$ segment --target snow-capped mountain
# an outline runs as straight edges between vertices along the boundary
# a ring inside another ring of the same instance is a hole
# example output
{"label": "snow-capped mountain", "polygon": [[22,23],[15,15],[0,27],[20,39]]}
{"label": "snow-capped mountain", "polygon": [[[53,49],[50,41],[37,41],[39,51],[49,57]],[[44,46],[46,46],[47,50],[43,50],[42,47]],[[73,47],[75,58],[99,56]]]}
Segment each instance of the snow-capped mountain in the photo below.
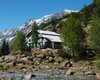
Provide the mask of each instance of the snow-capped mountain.
{"label": "snow-capped mountain", "polygon": [[35,20],[37,22],[38,26],[42,23],[46,23],[52,20],[53,19],[54,20],[60,18],[61,18],[65,15],[70,14],[72,12],[77,12],[79,11],[70,10],[67,9],[63,10],[63,11],[59,13],[55,13],[53,14],[47,15],[39,19]]}
{"label": "snow-capped mountain", "polygon": [[9,43],[11,45],[14,39],[15,38],[18,31],[23,31],[25,35],[29,30],[30,30],[32,25],[35,20],[38,26],[42,25],[41,24],[41,23],[45,23],[50,22],[53,18],[53,20],[56,19],[61,18],[65,15],[70,14],[72,12],[77,12],[79,11],[69,10],[67,9],[63,10],[63,11],[59,13],[55,13],[53,14],[47,15],[39,19],[34,20],[32,19],[31,19],[27,21],[23,24],[22,25],[17,27],[18,28],[14,28],[10,30],[7,30],[7,29],[0,32],[0,47],[2,43],[5,38]]}

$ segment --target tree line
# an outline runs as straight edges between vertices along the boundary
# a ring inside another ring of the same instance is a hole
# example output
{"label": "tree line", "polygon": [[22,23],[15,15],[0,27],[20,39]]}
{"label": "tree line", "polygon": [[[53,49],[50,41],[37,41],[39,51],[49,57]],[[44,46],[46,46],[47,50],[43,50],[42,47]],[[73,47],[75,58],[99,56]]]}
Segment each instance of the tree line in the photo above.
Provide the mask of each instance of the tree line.
{"label": "tree line", "polygon": [[4,38],[3,43],[1,46],[0,51],[0,56],[4,55],[8,55],[10,53],[9,50],[9,43],[7,42],[6,41]]}
{"label": "tree line", "polygon": [[[22,54],[25,49],[26,42],[25,38],[25,34],[24,33],[20,31],[19,33],[18,31],[16,38],[15,37],[14,41],[12,45],[14,51],[15,50],[16,52],[16,50],[20,50]],[[38,27],[35,21],[34,20],[32,27],[32,33],[31,31],[32,39],[32,44],[36,44],[35,45],[36,47],[37,42],[39,38],[38,35],[38,30],[37,32],[38,28]],[[33,45],[31,45],[33,46],[35,46]]]}
{"label": "tree line", "polygon": [[[17,34],[13,42],[12,47],[13,50],[16,51],[20,50],[22,54],[25,49],[26,42],[25,38],[25,34],[21,31],[18,32],[17,33]],[[0,49],[0,56],[4,55],[8,55],[10,53],[9,48],[9,43],[4,39]],[[33,43],[37,44],[38,36],[38,31],[37,33],[38,27],[35,21],[34,20],[32,27],[32,35],[31,33],[32,37],[32,43]]]}
{"label": "tree line", "polygon": [[[98,55],[100,56],[99,52],[100,54],[100,17],[99,19],[100,13],[100,0],[95,0],[88,8],[85,4],[83,10],[78,13],[71,13],[69,17],[67,18],[66,22],[63,23],[62,31],[61,32],[63,43],[63,47],[68,46],[68,48],[66,49],[68,49],[66,54],[70,53],[72,55],[76,55],[80,58],[82,59],[83,57],[84,59],[89,57],[88,56],[86,53],[86,49],[85,45],[87,45],[86,43],[86,39],[88,36],[89,40],[89,48],[92,49],[93,49],[95,55],[98,56]],[[84,28],[88,26],[86,25],[90,25],[91,26],[89,32],[85,32]],[[89,8],[91,11],[91,8],[93,8],[93,12],[91,13],[89,13]],[[95,4],[95,8],[94,6]],[[77,16],[78,14],[78,18]]]}

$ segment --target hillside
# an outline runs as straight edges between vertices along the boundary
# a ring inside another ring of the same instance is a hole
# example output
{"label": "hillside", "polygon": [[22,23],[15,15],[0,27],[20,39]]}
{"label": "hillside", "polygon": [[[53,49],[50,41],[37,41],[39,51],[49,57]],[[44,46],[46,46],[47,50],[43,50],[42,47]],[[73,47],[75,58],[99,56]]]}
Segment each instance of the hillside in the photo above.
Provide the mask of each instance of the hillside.
{"label": "hillside", "polygon": [[98,16],[96,17],[100,16],[100,4],[99,0],[95,1],[97,0],[94,0],[93,3],[88,6],[84,5],[82,9],[78,12],[76,13],[72,13],[68,15],[66,15],[63,17],[59,19],[53,20],[51,22],[47,23],[43,24],[45,23],[41,24],[40,29],[44,30],[48,30],[58,32],[56,33],[61,33],[61,32],[63,25],[63,24],[67,19],[68,17],[69,19],[70,15],[73,15],[73,17],[80,20],[81,22],[81,24],[83,28],[86,33],[86,39],[85,44],[90,45],[89,42],[89,38],[88,33],[90,29],[91,25],[91,22],[93,15]]}

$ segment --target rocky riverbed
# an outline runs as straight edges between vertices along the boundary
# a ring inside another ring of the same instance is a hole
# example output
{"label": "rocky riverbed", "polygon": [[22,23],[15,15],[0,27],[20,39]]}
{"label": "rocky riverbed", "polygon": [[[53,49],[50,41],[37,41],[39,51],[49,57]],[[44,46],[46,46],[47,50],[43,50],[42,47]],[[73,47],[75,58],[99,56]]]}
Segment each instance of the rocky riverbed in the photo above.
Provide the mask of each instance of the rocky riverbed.
{"label": "rocky riverbed", "polygon": [[98,80],[96,77],[96,76],[87,75],[89,76],[83,75],[78,74],[80,75],[69,75],[67,76],[63,74],[60,74],[60,70],[57,71],[55,70],[54,69],[55,73],[51,73],[50,70],[44,69],[45,70],[41,70],[33,72],[19,73],[17,74],[13,72],[11,73],[7,73],[9,72],[1,74],[0,73],[0,77],[3,77],[4,79],[5,80],[87,80],[85,79],[90,80]]}
{"label": "rocky riverbed", "polygon": [[[6,77],[10,75],[11,78],[15,77],[18,78],[18,77],[21,79],[17,79],[13,78],[16,80],[20,80],[26,76],[28,75],[28,76],[33,74],[36,76],[32,78],[32,80],[66,80],[70,79],[75,80],[79,79],[80,80],[81,78],[85,79],[86,78],[90,78],[87,80],[91,80],[91,79],[95,80],[97,76],[99,79],[99,72],[96,72],[93,65],[95,61],[81,61],[75,62],[72,60],[70,61],[66,59],[64,59],[57,54],[57,52],[53,52],[52,50],[48,49],[44,50],[36,49],[32,49],[31,54],[32,55],[28,55],[26,56],[25,54],[21,54],[20,51],[14,52],[13,50],[10,55],[0,57],[0,77],[4,77],[5,74],[6,76]],[[29,78],[31,79],[31,77]],[[28,73],[29,72],[31,73]]]}

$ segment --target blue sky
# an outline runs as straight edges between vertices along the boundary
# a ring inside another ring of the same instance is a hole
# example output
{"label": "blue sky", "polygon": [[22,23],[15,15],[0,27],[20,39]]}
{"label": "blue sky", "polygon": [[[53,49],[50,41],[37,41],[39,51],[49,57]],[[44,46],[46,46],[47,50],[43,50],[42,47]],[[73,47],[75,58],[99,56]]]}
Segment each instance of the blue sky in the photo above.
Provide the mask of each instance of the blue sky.
{"label": "blue sky", "polygon": [[65,9],[76,10],[81,10],[83,7],[85,3],[87,6],[91,4],[94,1],[92,0],[0,0],[0,31],[7,29],[9,30],[13,28],[15,28],[19,26],[25,22],[30,19],[37,19],[49,14],[60,12]]}

